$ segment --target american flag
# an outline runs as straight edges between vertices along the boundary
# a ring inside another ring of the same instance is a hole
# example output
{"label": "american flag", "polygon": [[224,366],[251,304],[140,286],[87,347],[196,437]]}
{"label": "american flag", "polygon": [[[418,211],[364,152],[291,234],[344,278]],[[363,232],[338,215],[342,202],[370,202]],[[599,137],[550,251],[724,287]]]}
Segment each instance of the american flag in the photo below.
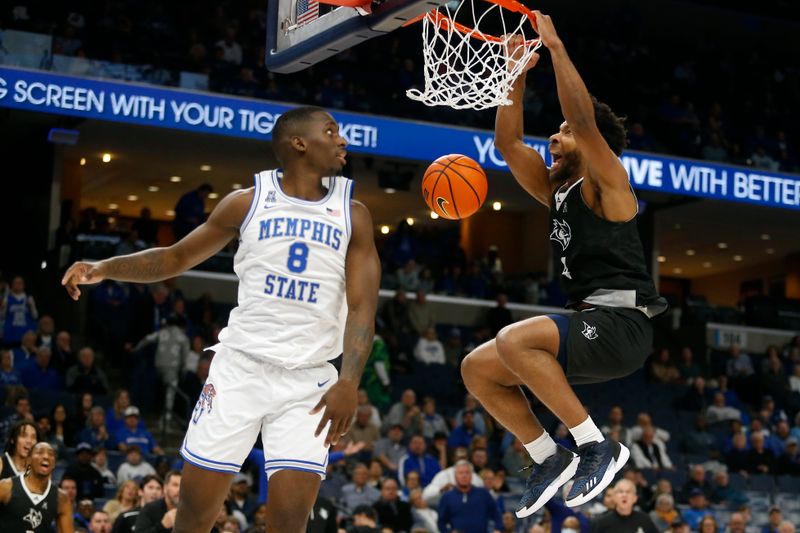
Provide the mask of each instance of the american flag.
{"label": "american flag", "polygon": [[297,0],[296,9],[296,24],[301,25],[312,21],[319,17],[319,2],[315,0]]}
{"label": "american flag", "polygon": [[337,209],[333,209],[326,207],[327,214],[336,217],[340,216],[341,212]]}

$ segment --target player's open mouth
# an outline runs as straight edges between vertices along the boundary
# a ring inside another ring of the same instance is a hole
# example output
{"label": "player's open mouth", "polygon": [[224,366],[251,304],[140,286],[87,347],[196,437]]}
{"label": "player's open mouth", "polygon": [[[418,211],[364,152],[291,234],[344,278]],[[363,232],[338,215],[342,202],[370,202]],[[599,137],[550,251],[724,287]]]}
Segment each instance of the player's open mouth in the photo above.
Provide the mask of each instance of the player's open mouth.
{"label": "player's open mouth", "polygon": [[346,152],[344,152],[337,155],[337,159],[344,165],[346,164]]}
{"label": "player's open mouth", "polygon": [[561,154],[551,153],[552,160],[551,169],[553,169],[559,166],[560,165],[560,161],[562,157]]}

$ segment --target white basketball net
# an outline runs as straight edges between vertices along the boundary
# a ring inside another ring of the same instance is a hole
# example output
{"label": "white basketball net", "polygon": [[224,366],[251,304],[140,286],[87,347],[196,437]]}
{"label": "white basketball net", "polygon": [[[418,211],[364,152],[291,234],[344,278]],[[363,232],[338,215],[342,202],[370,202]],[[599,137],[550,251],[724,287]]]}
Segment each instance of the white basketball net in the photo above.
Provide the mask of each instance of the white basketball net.
{"label": "white basketball net", "polygon": [[[481,110],[511,103],[508,97],[512,85],[541,43],[536,36],[532,22],[524,12],[516,13],[503,8],[492,0],[462,0],[452,12],[447,4],[438,10],[427,13],[422,22],[422,29],[424,64],[424,90],[411,89],[406,92],[408,97],[430,106],[444,105],[456,109],[470,109]],[[514,35],[520,35],[527,41],[518,57],[509,60],[507,48]],[[501,27],[500,37],[481,31],[481,23],[492,24],[495,31]],[[481,10],[488,5],[488,9],[482,12],[476,12],[476,3]],[[464,22],[471,23],[473,27],[467,27]]]}

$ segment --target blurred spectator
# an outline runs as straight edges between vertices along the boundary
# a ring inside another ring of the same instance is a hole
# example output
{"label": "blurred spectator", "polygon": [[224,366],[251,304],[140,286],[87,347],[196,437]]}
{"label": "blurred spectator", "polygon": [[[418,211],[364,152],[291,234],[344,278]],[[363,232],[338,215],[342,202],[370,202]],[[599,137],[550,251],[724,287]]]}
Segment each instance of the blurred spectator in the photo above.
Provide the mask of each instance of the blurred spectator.
{"label": "blurred spectator", "polygon": [[247,519],[248,523],[252,521],[255,511],[258,506],[258,502],[251,492],[252,483],[248,475],[241,473],[235,474],[230,490],[228,501],[233,511],[239,511]]}
{"label": "blurred spectator", "polygon": [[410,531],[413,522],[410,505],[398,498],[398,483],[392,478],[384,480],[380,493],[380,499],[372,505],[375,509],[378,517],[378,521],[383,528],[391,528],[392,531]]}
{"label": "blurred spectator", "polygon": [[416,292],[419,287],[419,275],[420,271],[418,266],[413,259],[410,259],[404,263],[403,266],[396,271],[396,282],[399,290]]}
{"label": "blurred spectator", "polygon": [[17,386],[22,384],[22,379],[19,370],[15,369],[12,364],[13,353],[9,350],[0,350],[0,386],[6,387],[7,386]]}
{"label": "blurred spectator", "polygon": [[502,519],[495,502],[487,489],[473,486],[471,481],[473,476],[472,465],[465,461],[458,461],[455,466],[455,485],[451,490],[443,494],[440,500],[438,508],[438,526],[441,533],[456,531],[463,533],[485,533],[489,526],[489,522],[493,522],[495,530],[502,527]]}
{"label": "blurred spectator", "polygon": [[677,368],[672,361],[669,350],[666,348],[662,348],[659,352],[650,366],[650,376],[655,381],[663,383],[676,383],[680,381],[680,374]]}
{"label": "blurred spectator", "polygon": [[400,402],[394,404],[385,418],[383,424],[385,429],[397,424],[401,424],[407,434],[421,433],[422,429],[421,409],[416,405],[416,393],[411,389],[406,389],[402,394]]}
{"label": "blurred spectator", "polygon": [[661,531],[670,527],[673,522],[680,517],[680,514],[675,507],[675,503],[673,497],[668,494],[662,494],[656,498],[655,509],[651,511],[649,516],[658,530]]}
{"label": "blurred spectator", "polygon": [[425,499],[423,498],[421,489],[415,489],[410,492],[409,497],[413,521],[413,527],[423,528],[427,532],[433,532],[438,531],[438,513],[433,509],[429,508]]}
{"label": "blurred spectator", "polygon": [[464,407],[456,413],[455,422],[457,426],[462,424],[463,420],[463,416],[465,412],[470,411],[473,413],[475,428],[479,434],[485,435],[489,433],[490,426],[487,423],[480,405],[475,397],[468,393],[466,393],[464,401]]}
{"label": "blurred spectator", "polygon": [[[444,346],[446,363],[454,367],[458,367],[464,355],[464,347],[461,338],[461,329],[454,327],[449,329],[447,338]],[[798,392],[800,392],[800,374],[798,374],[798,382],[797,384]]]}
{"label": "blurred spectator", "polygon": [[61,331],[56,335],[55,344],[52,349],[52,365],[60,374],[65,374],[69,368],[77,362],[71,346],[71,334],[67,331]]}
{"label": "blurred spectator", "polygon": [[133,222],[132,229],[136,231],[140,239],[149,247],[155,246],[157,242],[158,224],[155,220],[152,219],[152,213],[149,207],[142,207],[139,218]]}
{"label": "blurred spectator", "polygon": [[365,366],[364,372],[361,379],[361,386],[368,398],[370,403],[385,409],[389,405],[390,399],[389,388],[391,384],[390,367],[391,369],[390,357],[388,346],[380,335],[374,334],[372,349]]}
{"label": "blurred spectator", "polygon": [[184,330],[186,324],[182,317],[175,315],[169,315],[161,329],[146,336],[134,347],[132,351],[138,351],[146,346],[155,344],[155,365],[158,376],[165,388],[164,416],[167,422],[171,420],[173,414],[175,395],[178,388],[180,375],[189,352],[189,341]]}
{"label": "blurred spectator", "polygon": [[112,522],[108,513],[104,511],[96,511],[92,514],[89,525],[88,533],[111,533],[112,529]]}
{"label": "blurred spectator", "polygon": [[783,453],[778,459],[776,468],[779,475],[789,475],[800,476],[800,446],[796,437],[791,436],[785,440],[785,448]]}
{"label": "blurred spectator", "polygon": [[62,477],[58,485],[61,490],[66,494],[70,502],[73,511],[75,511],[77,506],[77,486],[76,481],[65,474]]}
{"label": "blurred spectator", "polygon": [[360,505],[354,509],[352,514],[353,520],[353,525],[347,529],[347,533],[380,533],[381,531],[377,526],[377,513],[371,506],[365,505]]}
{"label": "blurred spectator", "polygon": [[58,404],[53,408],[52,415],[52,424],[51,429],[52,437],[58,441],[62,447],[67,447],[74,444],[74,439],[75,431],[67,414],[66,408],[62,404]]}
{"label": "blurred spectator", "polygon": [[411,322],[408,304],[405,291],[401,289],[397,289],[393,298],[385,303],[381,310],[381,317],[383,321],[383,329],[384,339],[389,344],[390,350],[397,358],[398,362],[406,360],[412,350],[412,339],[414,335],[414,327]]}
{"label": "blurred spectator", "polygon": [[686,346],[681,349],[680,356],[680,360],[677,366],[678,370],[683,381],[687,383],[696,378],[702,376],[702,369],[694,361],[694,357],[692,349]]}
{"label": "blurred spectator", "polygon": [[[114,396],[114,400],[112,406],[107,409],[106,414],[106,428],[113,436],[118,431],[125,427],[125,419],[124,412],[130,405],[130,397],[128,389],[118,389]],[[140,426],[143,427],[143,423],[140,422]]]}
{"label": "blurred spectator", "polygon": [[138,506],[140,501],[139,490],[139,486],[137,482],[132,480],[128,480],[120,485],[114,498],[108,501],[103,507],[103,511],[108,514],[109,520],[113,524],[119,515],[132,509]]}
{"label": "blurred spectator", "polygon": [[[721,529],[720,525],[719,527],[715,517],[711,515],[705,515],[700,521],[698,528],[698,533],[718,533]],[[726,533],[730,531],[731,530],[726,530]],[[688,523],[687,525],[687,532],[688,530]]]}
{"label": "blurred spectator", "polygon": [[420,337],[414,349],[414,356],[417,361],[426,364],[445,364],[445,352],[443,344],[438,340],[435,328],[431,327],[424,332],[424,336]]}
{"label": "blurred spectator", "polygon": [[[311,515],[308,521],[307,533],[335,533],[337,530],[337,512],[336,508],[332,502],[326,498],[318,496],[312,509]],[[261,505],[256,510],[251,529],[247,530],[247,533],[266,533],[266,505]]]}
{"label": "blurred spectator", "polygon": [[37,347],[45,347],[52,350],[54,342],[54,335],[55,325],[52,317],[48,315],[44,315],[39,318],[37,332],[36,330],[37,338]]}
{"label": "blurred spectator", "polygon": [[609,411],[607,424],[601,427],[601,431],[608,437],[615,431],[619,439],[618,441],[626,446],[630,444],[628,429],[624,424],[623,410],[621,406],[615,404]]}
{"label": "blurred spectator", "polygon": [[462,415],[462,419],[461,424],[454,428],[448,439],[448,445],[450,448],[469,447],[472,440],[476,435],[480,435],[482,433],[477,430],[475,423],[475,412],[471,410],[465,410]]}
{"label": "blurred spectator", "polygon": [[[442,494],[450,490],[456,483],[455,466],[450,466],[438,472],[428,484],[424,486],[422,494],[423,498],[429,505],[436,506]],[[477,475],[472,475],[470,482],[477,487],[484,487],[483,479]],[[455,453],[455,464],[466,460],[466,453]],[[474,466],[468,463],[473,470],[474,474]]]}
{"label": "blurred spectator", "polygon": [[629,480],[623,479],[615,484],[613,491],[613,502],[614,508],[608,512],[594,518],[591,525],[591,533],[612,533],[633,532],[654,533],[658,531],[649,516],[641,511],[634,509],[637,499],[635,486]]}
{"label": "blurred spectator", "polygon": [[123,234],[123,237],[120,241],[115,251],[115,255],[126,255],[138,252],[146,248],[147,246],[145,242],[141,240],[137,230],[132,228],[127,232]]}
{"label": "blurred spectator", "polygon": [[500,330],[506,326],[512,324],[514,321],[511,312],[507,307],[508,299],[506,294],[501,293],[496,296],[496,306],[488,310],[487,315],[486,322],[490,329],[493,337],[497,336]]}
{"label": "blurred spectator", "polygon": [[746,533],[747,521],[742,513],[737,512],[732,514],[731,514],[726,532],[727,533]]}
{"label": "blurred spectator", "polygon": [[418,335],[423,335],[427,334],[427,330],[436,326],[433,309],[427,301],[426,293],[419,288],[416,292],[416,301],[409,303],[409,318],[414,329]]}
{"label": "blurred spectator", "polygon": [[[409,501],[408,497],[411,492],[417,489],[422,490],[420,479],[419,472],[415,471],[411,471],[406,474],[406,478],[399,497],[404,501]],[[370,466],[376,463],[379,467],[379,463],[373,461]],[[373,485],[377,487],[381,484]]]}
{"label": "blurred spectator", "polygon": [[683,451],[690,454],[702,455],[707,453],[713,455],[718,452],[717,438],[707,429],[707,420],[704,415],[699,414],[695,417],[694,428],[687,432],[684,438],[683,445]]}
{"label": "blurred spectator", "polygon": [[355,421],[351,426],[345,438],[347,440],[351,442],[364,442],[364,450],[371,453],[374,449],[375,444],[380,437],[380,430],[371,422],[372,412],[371,406],[367,405],[362,405],[357,409],[356,414]]}
{"label": "blurred spectator", "polygon": [[198,362],[197,368],[195,372],[187,372],[184,376],[180,389],[189,400],[190,404],[185,406],[187,414],[186,418],[190,418],[190,415],[195,406],[194,402],[200,395],[206,380],[207,380],[211,364],[212,358],[207,355],[203,355]]}
{"label": "blurred spectator", "polygon": [[646,426],[642,432],[641,438],[633,443],[631,450],[631,456],[635,465],[639,468],[647,468],[657,470],[661,470],[666,469],[670,470],[674,468],[672,462],[668,456],[665,444],[655,438],[655,429],[651,426]]}
{"label": "blurred spectator", "polygon": [[2,468],[0,468],[0,479],[5,479],[18,476],[25,473],[27,468],[32,448],[39,440],[38,428],[32,421],[23,419],[14,423],[8,430],[7,435],[4,452],[1,458]]}
{"label": "blurred spectator", "polygon": [[124,452],[129,447],[135,445],[139,447],[144,454],[149,454],[154,453],[158,455],[163,455],[163,451],[157,444],[153,437],[147,429],[139,426],[139,421],[140,413],[138,408],[134,406],[129,406],[125,412],[125,426],[117,432],[116,437],[119,449]]}
{"label": "blurred spectator", "polygon": [[741,420],[741,412],[737,409],[733,407],[725,405],[725,398],[724,394],[720,392],[716,392],[713,397],[713,403],[706,410],[706,418],[710,424],[714,424],[722,422],[726,422],[732,420]]}
{"label": "blurred spectator", "polygon": [[529,455],[520,440],[515,437],[511,446],[509,446],[504,454],[502,461],[503,466],[510,475],[522,480],[527,479],[528,475],[527,471],[522,470],[532,462]]}
{"label": "blurred spectator", "polygon": [[710,498],[712,502],[717,505],[723,505],[729,508],[735,508],[739,505],[743,504],[747,502],[747,497],[740,491],[734,488],[730,485],[728,471],[721,469],[714,473],[714,481],[711,490]]}
{"label": "blurred spectator", "polygon": [[436,433],[441,433],[448,434],[448,426],[443,416],[436,412],[436,400],[431,397],[424,397],[422,407],[422,433],[425,438],[429,440],[433,439]]}
{"label": "blurred spectator", "polygon": [[89,531],[89,523],[96,510],[93,499],[89,497],[81,497],[79,496],[77,501],[76,510],[73,516],[73,524],[77,532],[78,531]]}
{"label": "blurred spectator", "polygon": [[108,467],[108,456],[105,448],[95,448],[95,452],[93,460],[91,464],[102,476],[105,484],[113,485],[117,484],[116,476]]}
{"label": "blurred spectator", "polygon": [[173,234],[176,241],[180,240],[205,221],[205,201],[209,194],[213,192],[213,188],[209,183],[204,183],[194,190],[188,192],[183,195],[176,204],[174,209],[175,213],[173,223]]}
{"label": "blurred spectator", "polygon": [[693,531],[697,529],[702,518],[707,515],[715,516],[714,512],[709,506],[705,493],[701,489],[695,488],[690,492],[688,500],[690,508],[683,511],[682,515]]}
{"label": "blurred spectator", "polygon": [[787,520],[785,520],[780,524],[779,529],[778,528],[779,533],[796,533],[796,530],[795,525]]}
{"label": "blurred spectator", "polygon": [[761,533],[780,533],[779,527],[783,521],[783,516],[780,509],[776,506],[774,506],[769,508],[768,515],[768,519],[767,524],[764,524],[761,528]]}
{"label": "blurred spectator", "polygon": [[371,506],[378,501],[381,495],[379,490],[367,484],[368,472],[366,465],[359,463],[353,468],[352,482],[342,486],[340,503],[346,511],[352,513],[360,506]]}
{"label": "blurred spectator", "polygon": [[732,438],[732,449],[726,453],[726,463],[730,471],[742,474],[746,474],[749,469],[749,454],[746,436],[742,433],[735,433]]}
{"label": "blurred spectator", "polygon": [[91,464],[93,457],[93,448],[89,443],[81,442],[76,447],[76,462],[66,469],[65,475],[75,480],[77,485],[78,497],[101,498],[104,494],[104,482],[103,478],[100,474]]}
{"label": "blurred spectator", "polygon": [[759,144],[749,158],[749,161],[753,167],[770,171],[778,171],[780,166],[778,162],[768,154],[764,146]]}
{"label": "blurred spectator", "polygon": [[640,412],[637,416],[637,424],[629,429],[629,436],[631,443],[640,439],[644,428],[651,427],[654,429],[654,438],[665,444],[670,440],[670,433],[662,428],[657,427],[653,424],[651,416],[645,412]]}
{"label": "blurred spectator", "polygon": [[407,472],[414,470],[420,472],[420,480],[423,487],[427,486],[431,482],[433,478],[440,470],[440,466],[437,459],[426,453],[426,445],[424,437],[419,434],[411,437],[409,442],[407,454],[400,460],[398,472],[398,478],[403,481]]}
{"label": "blurred spectator", "polygon": [[113,450],[117,450],[117,443],[115,438],[107,429],[105,422],[105,413],[102,407],[96,406],[92,407],[89,419],[89,426],[82,430],[78,436],[79,441],[89,443],[93,449],[102,448]]}
{"label": "blurred spectator", "polygon": [[66,450],[66,448],[63,443],[56,439],[52,429],[51,420],[49,414],[41,413],[36,416],[36,423],[39,434],[39,441],[48,442],[54,450],[57,458],[63,457]]}
{"label": "blurred spectator", "polygon": [[84,347],[79,351],[77,364],[69,369],[66,375],[66,385],[68,390],[78,394],[87,392],[97,395],[102,395],[107,393],[109,389],[108,380],[104,372],[96,366],[94,350],[89,347]]}
{"label": "blurred spectator", "polygon": [[181,473],[176,471],[170,471],[165,477],[163,489],[163,498],[154,501],[143,506],[137,518],[135,526],[135,531],[139,532],[146,531],[171,531],[174,525],[180,493]]}
{"label": "blurred spectator", "polygon": [[772,452],[764,447],[764,435],[757,433],[753,433],[750,437],[751,448],[746,459],[746,470],[751,473],[773,474],[775,467],[775,458]]}
{"label": "blurred spectator", "polygon": [[31,426],[35,428],[34,418],[31,412],[29,399],[22,389],[13,401],[15,410],[0,422],[0,442],[6,442],[11,435],[10,431],[17,422],[26,421],[31,423]]}
{"label": "blurred spectator", "polygon": [[28,330],[23,335],[21,340],[16,347],[12,349],[13,359],[13,364],[17,369],[26,362],[34,357],[37,348],[36,345],[36,333],[32,330]]}
{"label": "blurred spectator", "polygon": [[402,443],[404,428],[399,422],[390,426],[387,432],[387,436],[380,439],[376,442],[373,455],[383,466],[387,470],[391,472],[397,472],[401,460],[405,454],[406,450]]}
{"label": "blurred spectator", "polygon": [[371,404],[371,401],[365,389],[358,389],[358,407],[364,406],[368,407],[371,411],[370,423],[374,425],[379,428],[382,428],[381,414],[377,407]]}
{"label": "blurred spectator", "polygon": [[139,490],[139,498],[135,507],[128,511],[120,514],[114,524],[113,533],[133,533],[138,516],[143,506],[157,500],[163,496],[163,486],[159,477],[154,475],[150,475],[143,478],[138,484]]}
{"label": "blurred spectator", "polygon": [[24,334],[28,331],[33,331],[37,329],[38,311],[33,297],[26,294],[24,278],[17,276],[12,279],[9,289],[2,307],[5,311],[4,320],[4,329],[2,335],[2,340],[5,345],[13,347],[19,345]]}
{"label": "blurred spectator", "polygon": [[[367,485],[380,489],[382,482],[389,477],[384,475],[383,467],[379,461],[372,459],[369,464]],[[410,472],[407,476],[407,480],[413,477]],[[418,486],[419,484],[418,474],[416,480]],[[353,445],[350,442],[348,446]],[[415,471],[414,474],[417,474]]]}
{"label": "blurred spectator", "polygon": [[680,498],[680,503],[688,503],[691,493],[696,489],[701,490],[707,498],[710,498],[712,491],[712,487],[706,477],[706,471],[703,465],[696,464],[698,465],[691,465],[689,469],[689,476],[681,491]]}
{"label": "blurred spectator", "polygon": [[30,390],[47,390],[58,391],[63,389],[63,379],[59,373],[51,366],[51,349],[43,346],[38,348],[34,357],[20,365],[20,372],[22,376],[23,385]]}

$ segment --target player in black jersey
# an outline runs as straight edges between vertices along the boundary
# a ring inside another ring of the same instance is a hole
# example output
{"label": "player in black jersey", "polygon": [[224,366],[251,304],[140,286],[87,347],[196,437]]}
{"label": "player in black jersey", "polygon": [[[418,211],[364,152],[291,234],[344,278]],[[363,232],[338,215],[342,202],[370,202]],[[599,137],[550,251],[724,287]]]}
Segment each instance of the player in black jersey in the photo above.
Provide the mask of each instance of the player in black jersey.
{"label": "player in black jersey", "polygon": [[74,533],[71,504],[67,495],[52,483],[52,475],[56,462],[55,451],[48,442],[39,442],[32,448],[29,468],[25,474],[0,481],[0,529],[5,533],[48,533],[52,531],[52,525],[55,519],[58,533]]}
{"label": "player in black jersey", "polygon": [[[583,504],[602,492],[629,458],[629,451],[621,444],[604,439],[569,384],[599,382],[628,375],[641,366],[652,348],[652,317],[666,310],[666,303],[658,295],[647,269],[635,222],[638,203],[619,157],[626,142],[625,126],[609,107],[590,96],[547,15],[536,12],[538,29],[543,45],[549,49],[556,77],[558,95],[565,121],[549,140],[553,163],[549,170],[539,153],[523,143],[522,101],[525,90],[525,75],[515,80],[510,97],[513,105],[497,108],[495,144],[523,189],[551,210],[550,237],[556,269],[569,296],[570,315],[538,316],[506,327],[491,341],[475,349],[461,364],[466,387],[483,403],[487,410],[522,441],[533,460],[525,491],[517,510],[517,517],[529,516],[546,503],[564,483],[575,477],[565,502],[572,507]],[[553,442],[531,411],[520,385],[525,385],[569,428],[578,446],[578,456]],[[521,56],[522,38],[516,36],[508,48],[510,62]],[[525,70],[533,67],[540,57],[535,53]]]}

